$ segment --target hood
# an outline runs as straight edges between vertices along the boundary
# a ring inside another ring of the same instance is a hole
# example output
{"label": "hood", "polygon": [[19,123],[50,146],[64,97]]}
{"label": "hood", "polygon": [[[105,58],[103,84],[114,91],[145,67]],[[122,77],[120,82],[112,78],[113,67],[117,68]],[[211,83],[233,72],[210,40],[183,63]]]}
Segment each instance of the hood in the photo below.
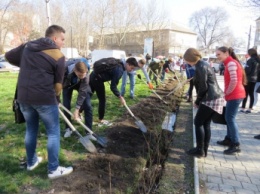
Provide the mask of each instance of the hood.
{"label": "hood", "polygon": [[28,42],[27,44],[27,48],[32,51],[35,52],[36,52],[49,49],[58,49],[58,48],[54,42],[49,38],[42,38],[32,41]]}

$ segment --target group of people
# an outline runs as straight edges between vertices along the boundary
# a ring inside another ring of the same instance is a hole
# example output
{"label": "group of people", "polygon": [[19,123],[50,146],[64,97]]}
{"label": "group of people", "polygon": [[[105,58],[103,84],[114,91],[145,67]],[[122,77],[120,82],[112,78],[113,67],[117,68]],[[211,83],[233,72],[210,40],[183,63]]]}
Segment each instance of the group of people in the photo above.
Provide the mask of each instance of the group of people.
{"label": "group of people", "polygon": [[[248,60],[247,67],[244,69],[240,62],[235,54],[233,49],[223,46],[216,49],[216,55],[219,61],[223,63],[225,67],[224,74],[224,92],[220,89],[213,69],[209,65],[209,64],[202,60],[202,57],[198,50],[190,48],[185,52],[184,57],[185,62],[195,67],[195,71],[193,79],[193,83],[196,89],[197,96],[193,106],[197,108],[197,112],[194,121],[196,136],[196,147],[187,151],[187,154],[197,157],[206,157],[211,135],[210,123],[214,115],[223,113],[223,107],[225,106],[224,116],[226,121],[227,129],[227,133],[223,140],[217,142],[218,145],[228,146],[228,149],[224,150],[224,154],[233,154],[241,152],[238,126],[236,120],[236,116],[240,107],[239,106],[243,101],[242,106],[244,109],[248,94],[250,97],[250,107],[251,109],[255,101],[253,93],[259,87],[260,83],[256,85],[260,78],[260,61],[256,50],[252,48],[247,51],[251,58]],[[254,137],[260,140],[260,134]],[[251,74],[255,75],[249,77]],[[250,90],[251,96],[249,93]]]}
{"label": "group of people", "polygon": [[[36,153],[37,140],[37,136],[39,128],[39,120],[42,121],[46,129],[48,140],[47,144],[48,160],[48,178],[53,179],[58,178],[69,174],[73,171],[73,167],[64,167],[59,165],[60,137],[59,106],[61,94],[62,95],[63,105],[70,110],[71,108],[72,95],[74,90],[78,91],[75,109],[73,116],[75,120],[80,119],[80,113],[84,110],[85,125],[92,130],[92,116],[91,96],[95,91],[99,101],[98,114],[100,123],[106,123],[104,119],[106,102],[105,86],[104,82],[110,81],[110,89],[123,105],[126,103],[124,97],[123,89],[120,94],[117,86],[122,76],[125,78],[129,73],[142,68],[145,63],[144,59],[137,62],[135,58],[131,57],[119,64],[114,68],[109,71],[98,73],[94,71],[89,73],[90,67],[84,58],[74,61],[70,64],[65,65],[65,58],[60,49],[64,46],[65,38],[65,31],[61,26],[55,25],[51,25],[46,30],[45,37],[23,44],[16,48],[11,50],[5,54],[5,57],[10,63],[20,67],[17,87],[18,95],[18,101],[26,122],[25,144],[27,163],[27,170],[34,170],[44,159]],[[71,131],[68,127],[64,136],[69,138]],[[149,89],[153,88],[147,75]],[[70,115],[65,113],[67,117],[71,120]]]}
{"label": "group of people", "polygon": [[[20,67],[17,90],[18,92],[18,101],[26,121],[25,145],[27,160],[27,170],[34,170],[44,158],[37,155],[36,149],[37,143],[37,136],[39,128],[39,120],[41,120],[46,128],[48,139],[47,147],[48,155],[48,177],[51,179],[58,178],[69,174],[73,171],[73,167],[64,167],[59,165],[60,135],[59,108],[60,98],[62,93],[63,105],[70,110],[73,91],[77,89],[78,93],[75,110],[73,113],[74,119],[80,119],[80,113],[84,110],[85,125],[92,130],[92,116],[91,96],[95,91],[99,100],[98,113],[100,123],[106,123],[104,119],[106,102],[105,86],[104,82],[110,81],[110,89],[123,105],[126,103],[124,98],[126,85],[128,76],[130,79],[130,97],[134,99],[134,90],[136,70],[141,69],[145,75],[149,88],[154,89],[145,67],[146,62],[143,58],[138,61],[134,58],[130,57],[126,60],[122,60],[122,63],[109,71],[98,73],[95,70],[90,73],[90,68],[83,58],[69,65],[65,66],[65,58],[60,49],[64,46],[65,38],[65,31],[61,26],[53,25],[48,27],[45,33],[45,37],[29,42],[9,51],[5,55],[6,59],[11,63]],[[214,71],[202,58],[201,54],[196,49],[192,48],[188,49],[183,56],[185,61],[190,65],[186,67],[186,71],[191,70],[189,76],[194,78],[189,82],[196,87],[197,97],[193,105],[198,108],[194,121],[196,132],[197,146],[186,153],[199,157],[206,156],[211,136],[210,123],[213,115],[217,113],[222,114],[223,106],[226,104],[225,118],[227,123],[227,134],[224,140],[216,142],[221,145],[229,145],[228,149],[224,151],[224,154],[232,154],[240,151],[240,145],[238,127],[235,119],[238,111],[239,105],[247,95],[255,87],[260,86],[260,72],[258,71],[254,79],[249,79],[248,86],[245,72],[232,49],[225,47],[219,47],[216,52],[218,59],[224,63],[225,67],[224,77],[225,83],[224,93],[218,85]],[[252,64],[259,66],[259,58],[255,50],[253,54],[249,49],[251,58]],[[170,57],[166,62],[161,63],[160,67],[166,72],[173,61]],[[117,87],[118,83],[122,77],[122,84],[120,93]],[[64,137],[68,137],[72,134],[68,127]],[[161,80],[163,80],[165,75],[161,74]],[[192,96],[190,90],[188,96]],[[70,119],[70,115],[65,115]],[[248,66],[252,67],[248,62]]]}

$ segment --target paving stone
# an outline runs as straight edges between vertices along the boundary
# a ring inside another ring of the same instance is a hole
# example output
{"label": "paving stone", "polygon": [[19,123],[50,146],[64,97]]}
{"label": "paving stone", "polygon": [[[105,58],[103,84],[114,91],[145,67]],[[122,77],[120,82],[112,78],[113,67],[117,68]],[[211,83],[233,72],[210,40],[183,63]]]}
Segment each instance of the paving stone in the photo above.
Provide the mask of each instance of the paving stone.
{"label": "paving stone", "polygon": [[235,190],[236,194],[255,194],[255,192],[254,191],[250,191],[245,189],[237,188],[235,188]]}
{"label": "paving stone", "polygon": [[257,185],[253,184],[247,183],[242,182],[243,188],[247,190],[254,191],[256,192],[259,191]]}
{"label": "paving stone", "polygon": [[220,183],[219,188],[220,191],[230,193],[231,192],[235,192],[235,190],[233,186],[225,184],[221,184]]}
{"label": "paving stone", "polygon": [[[254,184],[258,186],[260,186],[260,178],[256,178],[252,177],[250,179],[252,184]],[[260,176],[260,175],[259,174],[259,176]]]}
{"label": "paving stone", "polygon": [[234,186],[235,187],[242,188],[242,185],[240,181],[228,179],[223,178],[223,183],[227,185]]}
{"label": "paving stone", "polygon": [[210,183],[206,182],[205,184],[207,189],[209,190],[220,191],[219,189],[219,185],[215,183]]}
{"label": "paving stone", "polygon": [[245,176],[236,175],[236,180],[242,182],[248,183],[252,183],[249,177]]}
{"label": "paving stone", "polygon": [[223,184],[222,179],[223,178],[219,177],[209,175],[207,176],[207,180],[210,184],[211,183]]}
{"label": "paving stone", "polygon": [[222,172],[224,173],[221,173],[222,178],[226,179],[237,180],[236,177],[233,173],[228,173]]}

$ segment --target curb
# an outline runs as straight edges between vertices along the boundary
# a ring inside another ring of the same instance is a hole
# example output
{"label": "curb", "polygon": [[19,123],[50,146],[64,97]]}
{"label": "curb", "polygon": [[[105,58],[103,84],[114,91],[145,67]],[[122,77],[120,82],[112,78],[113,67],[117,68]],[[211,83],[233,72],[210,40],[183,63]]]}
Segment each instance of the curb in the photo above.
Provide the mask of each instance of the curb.
{"label": "curb", "polygon": [[[200,193],[199,188],[199,177],[198,166],[198,162],[196,157],[194,157],[194,188],[195,194],[199,194]],[[195,148],[196,144],[196,140],[195,129],[194,123],[193,126],[193,145]],[[197,110],[196,111],[194,107],[193,110],[193,119],[194,117],[194,116]]]}

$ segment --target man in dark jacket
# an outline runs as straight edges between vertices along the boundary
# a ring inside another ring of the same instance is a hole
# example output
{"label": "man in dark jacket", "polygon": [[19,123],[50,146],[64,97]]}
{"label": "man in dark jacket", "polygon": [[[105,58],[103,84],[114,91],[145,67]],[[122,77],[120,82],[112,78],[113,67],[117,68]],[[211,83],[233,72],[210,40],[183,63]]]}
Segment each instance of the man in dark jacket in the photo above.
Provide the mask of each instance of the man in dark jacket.
{"label": "man in dark jacket", "polygon": [[[63,98],[63,103],[65,107],[69,110],[71,109],[71,102],[72,98],[73,90],[77,90],[78,91],[78,95],[76,103],[76,107],[74,112],[73,115],[74,115],[74,119],[80,119],[79,116],[79,112],[80,110],[84,110],[84,114],[85,122],[86,126],[90,129],[92,129],[92,108],[90,98],[91,100],[91,89],[89,85],[89,81],[88,66],[82,61],[78,61],[75,65],[75,62],[67,67],[67,71],[65,74],[63,85],[63,92],[62,90]],[[64,136],[65,137],[70,137],[72,133],[72,132],[68,125],[66,123],[66,132]],[[68,119],[71,120],[71,118],[69,114],[65,111],[65,114]]]}
{"label": "man in dark jacket", "polygon": [[20,67],[20,71],[18,81],[18,101],[20,104],[21,110],[25,118],[26,124],[26,128],[25,143],[27,159],[27,170],[34,170],[42,160],[43,158],[38,156],[36,151],[37,141],[37,137],[39,126],[39,119],[42,120],[47,132],[48,140],[47,146],[48,154],[48,177],[51,179],[58,178],[70,174],[73,170],[72,166],[67,168],[59,166],[60,134],[59,111],[58,104],[61,91],[65,67],[65,58],[59,49],[64,45],[65,35],[65,31],[61,26],[53,25],[48,27],[45,33],[45,38],[41,38],[27,43],[26,46],[23,45],[12,50],[6,53],[5,58],[11,63]]}
{"label": "man in dark jacket", "polygon": [[116,97],[118,97],[122,105],[123,104],[125,103],[124,97],[120,95],[119,89],[118,91],[117,86],[122,76],[124,71],[130,72],[135,69],[134,68],[138,67],[138,64],[135,58],[131,57],[127,59],[125,64],[121,63],[123,64],[117,66],[113,69],[109,71],[106,71],[102,73],[97,73],[93,70],[91,74],[90,75],[90,83],[91,89],[94,94],[95,90],[99,101],[98,113],[99,115],[99,121],[100,125],[104,124],[109,126],[109,122],[105,120],[103,120],[105,113],[106,100],[105,91],[105,87],[104,82],[111,81],[110,84],[110,89]]}

